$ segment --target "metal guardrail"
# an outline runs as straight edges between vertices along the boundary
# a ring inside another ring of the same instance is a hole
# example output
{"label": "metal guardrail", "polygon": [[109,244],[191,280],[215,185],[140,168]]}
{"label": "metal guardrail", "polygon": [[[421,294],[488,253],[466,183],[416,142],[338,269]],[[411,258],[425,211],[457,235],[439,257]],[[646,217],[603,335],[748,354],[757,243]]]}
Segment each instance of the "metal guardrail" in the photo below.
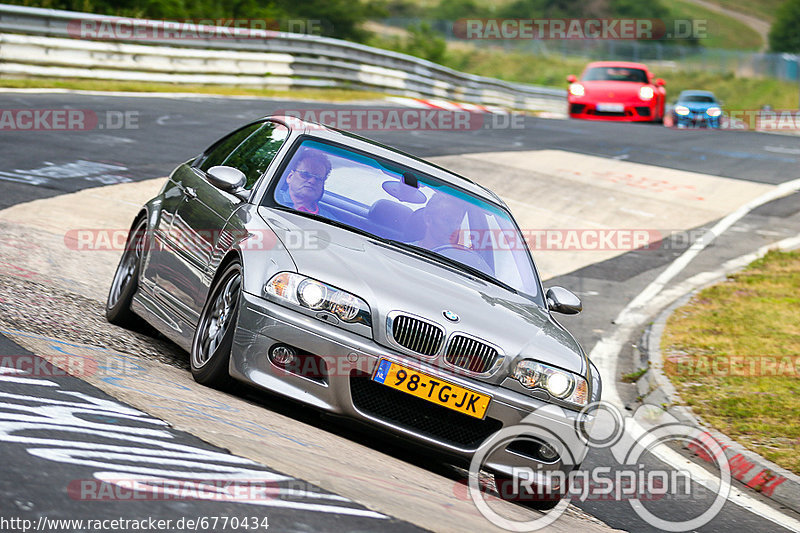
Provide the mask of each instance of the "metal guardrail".
{"label": "metal guardrail", "polygon": [[[120,27],[134,24],[132,19],[75,12],[0,4],[0,74],[188,83],[249,85],[274,88],[317,87],[360,88],[407,96],[444,98],[486,105],[495,105],[521,109],[563,109],[567,91],[515,83],[464,73],[411,56],[326,37],[270,31],[239,30],[238,36],[231,36],[230,28],[188,25],[183,26],[214,37],[176,40],[152,38],[88,40],[79,38],[81,23],[115,22]],[[136,20],[137,25],[163,28],[164,21]]]}

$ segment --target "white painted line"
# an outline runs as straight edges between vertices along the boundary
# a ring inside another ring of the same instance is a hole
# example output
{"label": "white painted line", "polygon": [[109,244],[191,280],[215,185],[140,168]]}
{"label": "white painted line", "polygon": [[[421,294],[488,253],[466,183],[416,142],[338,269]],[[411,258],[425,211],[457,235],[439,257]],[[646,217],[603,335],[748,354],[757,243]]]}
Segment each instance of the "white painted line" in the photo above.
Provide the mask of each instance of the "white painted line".
{"label": "white painted line", "polygon": [[0,375],[19,374],[25,374],[26,372],[27,371],[21,369],[10,367],[0,367]]}
{"label": "white painted line", "polygon": [[15,377],[8,375],[2,374],[4,375],[0,375],[0,382],[6,382],[22,384],[27,384],[41,386],[58,387],[58,385],[54,382],[37,378],[27,378]]}
{"label": "white painted line", "polygon": [[630,318],[636,318],[635,312],[653,298],[703,250],[719,235],[723,233],[734,224],[754,209],[771,201],[788,195],[800,189],[800,179],[796,179],[778,185],[773,189],[750,201],[725,217],[712,227],[708,232],[681,255],[647,287],[621,312],[616,321],[619,325]]}
{"label": "white painted line", "polygon": [[[756,515],[773,522],[795,533],[800,533],[800,521],[797,520],[774,509],[770,506],[752,497],[731,484],[727,500]],[[688,460],[677,452],[665,445],[661,444],[651,449],[654,456],[674,468],[689,472],[692,482],[696,482],[711,491],[716,491],[719,484],[719,478],[695,462]],[[626,424],[626,429],[633,429],[628,433],[642,435],[647,431],[633,419],[632,427]]]}
{"label": "white painted line", "polygon": [[[603,338],[597,343],[589,355],[600,371],[604,387],[604,400],[614,404],[625,412],[617,387],[616,377],[617,359],[623,345],[634,331],[638,327],[665,303],[663,298],[659,298],[667,283],[677,275],[704,249],[717,237],[754,209],[769,202],[790,194],[800,189],[800,179],[795,179],[784,183],[748,202],[718,222],[706,234],[709,238],[702,238],[683,253],[621,311],[614,322],[618,326],[611,335]],[[800,533],[800,522],[778,511],[746,494],[732,487],[728,500],[749,511],[796,533]],[[653,453],[675,469],[687,468],[686,459],[663,444],[653,449]],[[714,476],[698,466],[698,473],[692,472],[692,479],[704,485]],[[757,252],[736,259],[736,263],[727,262],[722,268],[726,268],[743,261],[747,258],[751,260],[758,257]],[[800,242],[796,237],[779,242],[781,244]],[[762,249],[777,246],[774,244]]]}
{"label": "white painted line", "polygon": [[632,208],[624,207],[620,207],[619,210],[626,213],[644,217],[649,218],[657,217],[654,213],[644,211]]}

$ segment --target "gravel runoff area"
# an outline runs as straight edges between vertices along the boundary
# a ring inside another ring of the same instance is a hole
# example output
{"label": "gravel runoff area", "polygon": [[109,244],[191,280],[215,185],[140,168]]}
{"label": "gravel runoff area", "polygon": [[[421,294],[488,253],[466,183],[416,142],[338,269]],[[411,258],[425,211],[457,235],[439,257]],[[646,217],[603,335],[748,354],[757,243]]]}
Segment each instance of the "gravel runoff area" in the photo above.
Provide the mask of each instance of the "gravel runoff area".
{"label": "gravel runoff area", "polygon": [[51,336],[61,340],[105,348],[121,353],[158,361],[171,366],[189,370],[188,354],[162,337],[147,325],[142,323],[140,332],[128,330],[109,324],[105,318],[104,304],[63,289],[10,275],[0,275],[0,326],[6,329]]}

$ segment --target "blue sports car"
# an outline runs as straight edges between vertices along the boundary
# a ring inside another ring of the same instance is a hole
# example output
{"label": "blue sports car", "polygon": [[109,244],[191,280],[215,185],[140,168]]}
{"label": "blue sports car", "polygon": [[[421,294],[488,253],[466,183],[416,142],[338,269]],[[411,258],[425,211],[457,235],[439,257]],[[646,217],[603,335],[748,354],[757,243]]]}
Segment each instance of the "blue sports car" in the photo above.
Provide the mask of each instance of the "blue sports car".
{"label": "blue sports car", "polygon": [[713,93],[709,91],[690,90],[686,90],[681,92],[677,100],[672,109],[673,124],[678,128],[697,127],[720,128],[722,112],[721,105]]}

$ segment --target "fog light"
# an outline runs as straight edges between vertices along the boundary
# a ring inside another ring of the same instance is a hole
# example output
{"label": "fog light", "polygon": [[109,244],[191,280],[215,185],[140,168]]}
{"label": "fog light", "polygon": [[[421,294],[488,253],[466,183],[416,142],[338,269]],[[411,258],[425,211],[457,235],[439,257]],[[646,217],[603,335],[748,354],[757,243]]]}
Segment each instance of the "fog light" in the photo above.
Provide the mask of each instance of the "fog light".
{"label": "fog light", "polygon": [[547,444],[542,443],[539,448],[539,454],[542,459],[546,461],[552,461],[558,458],[558,454],[554,447]]}
{"label": "fog light", "polygon": [[287,366],[295,360],[297,353],[293,348],[285,345],[275,345],[270,352],[270,358],[275,365]]}

